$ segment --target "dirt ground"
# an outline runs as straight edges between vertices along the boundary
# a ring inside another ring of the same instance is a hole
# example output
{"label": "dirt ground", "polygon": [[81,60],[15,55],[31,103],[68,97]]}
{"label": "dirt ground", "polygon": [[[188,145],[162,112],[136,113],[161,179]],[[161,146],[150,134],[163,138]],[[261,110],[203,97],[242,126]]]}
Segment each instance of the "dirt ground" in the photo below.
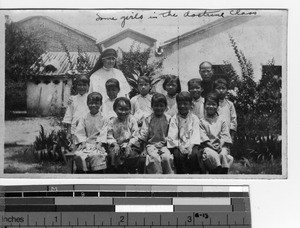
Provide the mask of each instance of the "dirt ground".
{"label": "dirt ground", "polygon": [[39,117],[33,118],[26,117],[22,118],[18,118],[13,120],[5,121],[5,141],[4,141],[6,145],[30,145],[35,141],[36,135],[37,137],[41,128],[40,126],[41,124],[44,128],[46,132],[49,132],[56,129],[57,131],[59,128],[58,123],[56,119],[52,117]]}
{"label": "dirt ground", "polygon": [[[5,121],[5,134],[4,147],[5,151],[4,158],[4,173],[39,173],[44,169],[43,164],[35,162],[30,151],[33,143],[38,135],[42,125],[47,133],[53,130],[59,130],[58,122],[56,118],[50,117],[38,117],[34,118],[25,117],[19,118],[13,120]],[[56,172],[57,166],[53,166],[49,165],[49,172]]]}

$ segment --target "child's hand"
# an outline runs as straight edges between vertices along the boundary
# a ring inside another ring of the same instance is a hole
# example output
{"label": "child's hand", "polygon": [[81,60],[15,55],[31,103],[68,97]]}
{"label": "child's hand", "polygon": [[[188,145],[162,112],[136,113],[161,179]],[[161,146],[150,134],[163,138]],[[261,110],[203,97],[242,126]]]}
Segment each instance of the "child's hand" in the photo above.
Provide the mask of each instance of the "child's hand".
{"label": "child's hand", "polygon": [[82,142],[78,148],[78,150],[82,150],[86,148],[86,142]]}
{"label": "child's hand", "polygon": [[101,142],[97,142],[96,144],[96,148],[97,150],[101,150],[102,146],[102,143]]}
{"label": "child's hand", "polygon": [[184,148],[183,146],[179,146],[179,149],[182,154],[189,154],[188,148]]}
{"label": "child's hand", "polygon": [[118,156],[120,152],[120,146],[117,144],[113,144],[112,152],[116,155],[114,156]]}
{"label": "child's hand", "polygon": [[70,105],[73,103],[73,97],[71,95],[68,100],[67,104]]}
{"label": "child's hand", "polygon": [[129,157],[131,155],[132,151],[132,149],[130,145],[127,145],[125,149],[125,157]]}
{"label": "child's hand", "polygon": [[215,145],[217,144],[213,145],[213,149],[217,152],[220,153],[222,149],[220,146],[221,145]]}

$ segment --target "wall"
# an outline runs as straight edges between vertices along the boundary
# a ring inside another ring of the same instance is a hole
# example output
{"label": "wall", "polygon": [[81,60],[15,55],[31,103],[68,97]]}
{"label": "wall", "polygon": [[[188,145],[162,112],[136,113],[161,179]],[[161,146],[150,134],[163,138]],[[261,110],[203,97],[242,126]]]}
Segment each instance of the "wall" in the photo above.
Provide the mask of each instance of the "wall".
{"label": "wall", "polygon": [[72,83],[70,79],[64,79],[64,81],[60,78],[58,84],[53,83],[53,79],[48,85],[43,82],[39,83],[40,84],[35,84],[35,82],[31,80],[27,82],[27,109],[28,115],[33,116],[46,116],[55,114],[59,112],[61,107],[66,107]]}
{"label": "wall", "polygon": [[179,75],[181,80],[183,90],[187,89],[187,81],[192,78],[199,77],[198,66],[203,61],[209,61],[215,64],[223,64],[224,60],[228,61],[233,64],[233,67],[240,73],[238,62],[235,56],[229,40],[229,34],[234,38],[237,44],[238,48],[242,50],[247,58],[252,62],[254,70],[254,77],[257,82],[260,78],[262,65],[265,65],[270,59],[274,58],[276,65],[285,65],[286,53],[286,23],[283,16],[274,16],[270,13],[268,16],[260,17],[231,28],[225,31],[210,33],[209,31],[202,35],[201,39],[195,42],[193,37],[190,38],[190,45],[180,48],[178,54],[178,48],[177,44],[167,47],[165,51],[165,56],[163,74],[172,74]]}

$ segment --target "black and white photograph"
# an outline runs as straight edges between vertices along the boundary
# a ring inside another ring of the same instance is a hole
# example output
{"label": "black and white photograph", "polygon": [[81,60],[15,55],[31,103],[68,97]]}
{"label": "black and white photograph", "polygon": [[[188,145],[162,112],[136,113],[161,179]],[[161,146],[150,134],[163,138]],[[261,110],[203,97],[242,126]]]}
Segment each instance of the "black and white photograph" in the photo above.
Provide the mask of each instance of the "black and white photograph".
{"label": "black and white photograph", "polygon": [[37,177],[41,174],[45,177],[73,177],[112,178],[116,177],[145,178],[287,178],[287,107],[287,55],[288,11],[284,9],[154,9],[87,9],[69,10],[65,9],[39,10],[14,9],[0,11],[4,27],[2,56],[5,60],[4,129],[3,144],[4,148],[0,158],[1,177]]}

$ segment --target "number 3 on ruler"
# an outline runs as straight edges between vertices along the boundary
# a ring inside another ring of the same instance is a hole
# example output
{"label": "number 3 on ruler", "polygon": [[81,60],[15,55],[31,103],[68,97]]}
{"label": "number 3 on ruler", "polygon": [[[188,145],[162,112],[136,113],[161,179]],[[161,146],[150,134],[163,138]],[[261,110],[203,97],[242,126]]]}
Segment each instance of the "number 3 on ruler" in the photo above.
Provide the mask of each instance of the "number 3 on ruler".
{"label": "number 3 on ruler", "polygon": [[187,222],[190,222],[188,223],[192,222],[192,216],[188,216],[187,218]]}

